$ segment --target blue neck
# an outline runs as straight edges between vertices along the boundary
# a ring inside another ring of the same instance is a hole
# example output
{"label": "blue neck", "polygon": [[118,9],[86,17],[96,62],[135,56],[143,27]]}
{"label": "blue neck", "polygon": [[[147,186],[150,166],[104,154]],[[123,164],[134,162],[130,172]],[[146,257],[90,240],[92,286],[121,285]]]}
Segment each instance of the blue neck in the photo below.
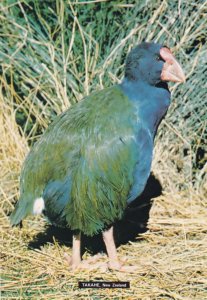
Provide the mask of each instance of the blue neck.
{"label": "blue neck", "polygon": [[136,114],[138,118],[150,131],[153,136],[155,135],[158,126],[161,120],[164,116],[170,104],[170,93],[167,88],[153,86],[143,81],[130,81],[125,78],[120,85],[120,86],[124,93],[134,105]]}

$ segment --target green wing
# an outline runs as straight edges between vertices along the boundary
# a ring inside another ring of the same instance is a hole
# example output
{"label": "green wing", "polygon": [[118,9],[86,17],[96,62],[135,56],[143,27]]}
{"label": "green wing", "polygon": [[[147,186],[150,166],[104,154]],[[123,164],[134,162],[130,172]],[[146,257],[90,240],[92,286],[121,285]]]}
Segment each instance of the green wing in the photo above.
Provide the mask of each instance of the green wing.
{"label": "green wing", "polygon": [[[47,197],[46,209],[51,215],[51,210],[61,208],[61,218],[65,218],[68,227],[80,230],[89,235],[96,233],[107,225],[121,218],[127,203],[127,196],[133,184],[133,173],[138,157],[136,134],[136,126],[137,122],[133,107],[126,96],[124,96],[120,88],[116,86],[93,94],[88,97],[58,117],[48,128],[42,137],[32,149],[25,162],[21,177],[21,194],[19,204],[13,215],[13,221],[17,216],[15,223],[32,211],[33,203],[36,198],[43,196],[48,185],[56,187],[55,197]],[[70,187],[66,193],[61,193],[61,184],[58,192],[58,182],[66,182]],[[58,223],[58,217],[55,222]]]}

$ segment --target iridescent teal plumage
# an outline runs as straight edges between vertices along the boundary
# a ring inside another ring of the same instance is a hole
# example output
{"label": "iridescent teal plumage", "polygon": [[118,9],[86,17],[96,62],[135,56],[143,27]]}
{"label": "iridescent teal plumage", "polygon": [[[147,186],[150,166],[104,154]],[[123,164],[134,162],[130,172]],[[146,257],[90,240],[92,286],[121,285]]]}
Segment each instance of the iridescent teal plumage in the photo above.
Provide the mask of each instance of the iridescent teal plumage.
{"label": "iridescent teal plumage", "polygon": [[[56,118],[32,149],[25,161],[21,176],[20,200],[11,216],[12,225],[18,224],[24,217],[32,212],[35,198],[43,197],[45,204],[45,214],[51,222],[60,226],[65,226],[74,230],[78,230],[88,235],[93,235],[110,225],[116,220],[121,218],[128,203],[134,200],[143,190],[150,172],[154,137],[159,123],[168,108],[170,94],[166,88],[155,87],[155,83],[133,79],[126,76],[122,84],[97,92],[87,97]],[[162,68],[163,62],[154,71]],[[156,45],[154,52],[161,48]]]}

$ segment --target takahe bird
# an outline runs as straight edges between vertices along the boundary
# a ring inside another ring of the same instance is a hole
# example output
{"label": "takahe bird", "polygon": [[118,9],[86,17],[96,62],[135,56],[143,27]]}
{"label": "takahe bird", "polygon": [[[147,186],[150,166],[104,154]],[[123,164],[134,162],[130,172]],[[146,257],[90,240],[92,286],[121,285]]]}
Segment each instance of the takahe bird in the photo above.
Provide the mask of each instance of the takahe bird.
{"label": "takahe bird", "polygon": [[170,94],[166,81],[185,82],[185,77],[181,67],[173,55],[169,48],[155,43],[148,43],[144,42],[133,49],[127,56],[124,79],[121,83],[94,93],[72,107],[57,117],[30,151],[24,163],[20,180],[20,198],[10,218],[12,225],[18,225],[29,213],[38,214],[43,212],[52,224],[69,228],[74,231],[72,255],[70,264],[73,269],[83,266],[80,253],[80,233],[91,236],[102,232],[109,260],[108,268],[124,271],[130,270],[130,266],[126,267],[118,259],[113,236],[113,223],[117,220],[121,219],[128,204],[142,193],[150,173],[153,151],[153,142],[159,124],[166,112],[170,104]]}

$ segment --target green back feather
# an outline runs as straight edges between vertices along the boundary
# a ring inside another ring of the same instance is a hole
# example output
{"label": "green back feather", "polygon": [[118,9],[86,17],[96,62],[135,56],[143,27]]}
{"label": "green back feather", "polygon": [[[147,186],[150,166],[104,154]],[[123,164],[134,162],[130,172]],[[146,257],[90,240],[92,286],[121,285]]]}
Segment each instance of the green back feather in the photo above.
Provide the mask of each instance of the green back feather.
{"label": "green back feather", "polygon": [[[135,136],[137,123],[133,107],[131,103],[118,86],[114,86],[91,95],[56,118],[30,152],[25,162],[21,176],[21,195],[18,207],[27,207],[25,215],[31,212],[32,203],[37,197],[41,197],[47,184],[56,180],[64,180],[67,176],[72,182],[70,194],[68,196],[68,201],[63,213],[65,215],[67,226],[73,229],[77,229],[88,235],[92,235],[116,220],[121,218],[127,203],[127,196],[133,183],[133,174],[136,162],[138,158],[137,143]],[[33,195],[33,200],[29,199],[27,195]]]}

